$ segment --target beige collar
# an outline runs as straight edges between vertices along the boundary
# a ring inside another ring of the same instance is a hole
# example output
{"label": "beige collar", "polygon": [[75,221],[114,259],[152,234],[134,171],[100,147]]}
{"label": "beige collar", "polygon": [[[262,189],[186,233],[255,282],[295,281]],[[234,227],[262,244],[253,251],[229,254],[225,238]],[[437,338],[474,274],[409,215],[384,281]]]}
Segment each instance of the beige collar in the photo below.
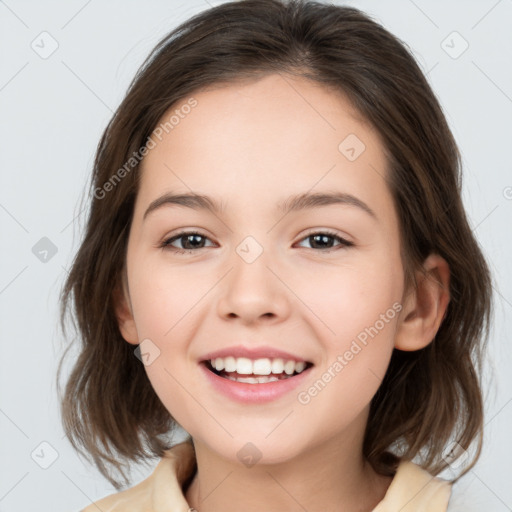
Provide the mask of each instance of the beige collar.
{"label": "beige collar", "polygon": [[[183,488],[197,470],[193,444],[190,439],[172,447],[159,462],[150,476],[135,486],[119,493],[108,496],[86,508],[83,512],[97,512],[98,508],[104,512],[131,512],[135,510],[144,510],[144,512],[189,512],[190,508],[183,493]],[[451,490],[449,482],[433,476],[419,466],[409,461],[401,461],[383,500],[374,508],[373,512],[446,512]]]}

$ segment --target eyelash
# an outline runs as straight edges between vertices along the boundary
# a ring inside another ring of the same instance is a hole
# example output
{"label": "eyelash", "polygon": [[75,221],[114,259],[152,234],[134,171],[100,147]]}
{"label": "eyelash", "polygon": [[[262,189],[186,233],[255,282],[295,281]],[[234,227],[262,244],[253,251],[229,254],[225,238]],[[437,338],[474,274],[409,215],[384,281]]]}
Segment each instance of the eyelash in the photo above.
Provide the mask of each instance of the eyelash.
{"label": "eyelash", "polygon": [[[172,237],[163,241],[159,246],[160,248],[181,254],[197,252],[199,250],[207,247],[201,247],[197,249],[182,249],[171,246],[170,244],[175,241],[186,236],[197,235],[205,239],[209,239],[204,235],[195,231],[183,231]],[[344,239],[335,233],[328,230],[321,231],[315,231],[308,234],[299,241],[302,241],[316,235],[326,235],[340,242],[340,247],[348,248],[349,247],[354,246],[354,243]],[[326,254],[337,250],[336,248],[324,249],[316,249],[312,248],[312,250],[316,250]]]}

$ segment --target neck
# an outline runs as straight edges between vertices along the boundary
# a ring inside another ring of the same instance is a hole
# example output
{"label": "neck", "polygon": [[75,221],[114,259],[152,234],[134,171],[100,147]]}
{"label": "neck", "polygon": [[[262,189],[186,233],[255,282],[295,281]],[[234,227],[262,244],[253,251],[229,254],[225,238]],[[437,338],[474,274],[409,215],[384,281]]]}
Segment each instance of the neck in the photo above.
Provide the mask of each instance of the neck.
{"label": "neck", "polygon": [[279,463],[269,464],[258,463],[249,467],[223,457],[206,445],[194,439],[198,470],[185,492],[185,497],[190,506],[198,512],[239,512],[242,507],[245,512],[276,512],[286,510],[292,512],[339,512],[341,504],[343,512],[370,512],[383,498],[392,478],[376,474],[362,455],[363,428],[352,425],[350,429],[324,440],[306,451],[302,451],[295,457]]}

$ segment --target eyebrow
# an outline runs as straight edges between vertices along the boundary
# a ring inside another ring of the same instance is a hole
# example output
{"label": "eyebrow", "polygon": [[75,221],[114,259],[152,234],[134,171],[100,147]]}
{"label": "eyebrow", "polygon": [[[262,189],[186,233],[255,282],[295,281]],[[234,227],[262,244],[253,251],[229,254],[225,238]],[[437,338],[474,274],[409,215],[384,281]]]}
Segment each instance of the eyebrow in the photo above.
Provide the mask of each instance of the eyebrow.
{"label": "eyebrow", "polygon": [[[314,208],[338,204],[342,204],[356,207],[367,213],[377,221],[377,216],[373,210],[363,201],[355,196],[347,193],[337,192],[330,193],[305,193],[291,196],[277,205],[277,210],[281,212],[285,215],[289,213]],[[222,213],[223,208],[219,202],[207,196],[193,193],[181,194],[167,193],[151,202],[144,214],[143,221],[152,212],[166,205],[177,205],[182,206],[196,210],[205,210],[217,214]]]}

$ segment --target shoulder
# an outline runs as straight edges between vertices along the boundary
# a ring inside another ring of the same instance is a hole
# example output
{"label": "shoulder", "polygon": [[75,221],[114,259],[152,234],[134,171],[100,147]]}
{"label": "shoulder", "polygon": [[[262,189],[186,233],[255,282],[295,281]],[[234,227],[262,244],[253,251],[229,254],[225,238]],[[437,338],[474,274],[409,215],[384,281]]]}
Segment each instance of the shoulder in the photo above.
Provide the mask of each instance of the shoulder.
{"label": "shoulder", "polygon": [[142,496],[146,494],[142,488],[138,492],[131,488],[130,489],[114,494],[108,496],[93,503],[80,512],[98,512],[99,510],[103,512],[134,512],[138,510],[142,510],[145,505],[145,500]]}
{"label": "shoulder", "polygon": [[136,485],[120,492],[109,495],[84,508],[81,512],[129,512],[159,512],[168,508],[170,504],[187,506],[181,489],[183,484],[191,475],[195,468],[195,458],[193,446],[189,440],[173,446],[170,450],[167,450],[151,474],[145,479]]}
{"label": "shoulder", "polygon": [[103,512],[134,512],[140,510],[146,510],[150,502],[150,484],[151,476],[138,484],[130,488],[120,492],[109,495],[93,503],[80,512],[97,512],[100,510]]}
{"label": "shoulder", "polygon": [[410,461],[401,461],[393,479],[384,498],[374,510],[374,512],[424,512],[447,512],[447,508],[451,493],[451,483],[439,477],[435,477],[418,465]]}

